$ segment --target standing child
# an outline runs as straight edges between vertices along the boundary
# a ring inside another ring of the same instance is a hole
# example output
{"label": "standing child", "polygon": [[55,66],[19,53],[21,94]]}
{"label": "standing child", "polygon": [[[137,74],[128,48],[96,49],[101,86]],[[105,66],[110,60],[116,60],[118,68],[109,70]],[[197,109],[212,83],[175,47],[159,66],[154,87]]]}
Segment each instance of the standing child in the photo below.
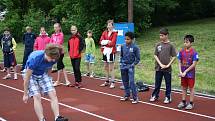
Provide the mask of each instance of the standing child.
{"label": "standing child", "polygon": [[94,41],[92,37],[92,32],[93,31],[89,30],[87,32],[87,38],[85,40],[86,46],[85,55],[85,59],[87,70],[87,74],[84,76],[87,76],[94,77],[93,66],[95,59],[95,45]]}
{"label": "standing child", "polygon": [[[194,93],[195,75],[195,67],[197,64],[198,59],[199,61],[198,53],[192,48],[192,44],[194,41],[194,37],[191,35],[186,35],[184,38],[184,48],[180,50],[180,51],[177,56],[179,60],[179,69],[180,73],[179,75],[181,78],[182,96],[182,102],[179,103],[178,107],[179,109],[186,108],[184,109],[189,110],[193,109],[194,105],[193,103],[194,97]],[[187,105],[186,100],[187,91],[188,87],[190,91],[190,101]]]}
{"label": "standing child", "polygon": [[138,47],[133,43],[134,37],[134,33],[130,32],[127,32],[125,35],[125,40],[126,44],[121,47],[120,63],[121,75],[124,87],[125,95],[124,97],[119,100],[124,101],[125,101],[129,100],[130,94],[130,89],[132,93],[132,97],[133,99],[132,104],[134,104],[138,103],[137,90],[135,83],[134,77],[135,69],[135,65],[137,65],[139,63],[140,59],[140,52]]}
{"label": "standing child", "polygon": [[4,78],[3,76],[3,79],[10,79],[11,77],[10,71],[10,67],[12,67],[13,65],[14,69],[14,80],[17,80],[17,74],[16,70],[17,72],[16,65],[17,65],[15,56],[14,52],[16,47],[16,42],[15,40],[11,35],[9,28],[5,28],[4,33],[1,39],[1,47],[3,52],[4,60],[4,67],[6,68],[7,74]]}
{"label": "standing child", "polygon": [[72,85],[72,87],[74,87],[81,88],[82,86],[82,80],[80,68],[81,57],[84,49],[85,47],[85,43],[80,34],[79,34],[76,26],[72,25],[71,28],[71,36],[68,41],[68,50],[71,61],[72,66],[73,68],[75,79],[75,84]]}
{"label": "standing child", "polygon": [[24,55],[23,60],[22,67],[21,71],[24,70],[25,66],[27,60],[29,55],[30,55],[31,52],[33,52],[34,44],[36,37],[36,36],[32,31],[32,29],[29,25],[28,27],[27,25],[26,30],[28,32],[24,33],[23,38],[23,42],[25,47],[24,51]]}
{"label": "standing child", "polygon": [[176,57],[176,52],[175,48],[172,43],[171,45],[169,38],[168,37],[169,34],[168,29],[164,28],[161,28],[160,31],[160,41],[162,41],[158,43],[155,48],[154,57],[156,61],[155,70],[156,70],[155,75],[155,88],[151,96],[150,101],[150,102],[154,102],[155,101],[159,98],[159,94],[162,81],[162,80],[164,76],[166,86],[166,90],[164,103],[167,104],[171,102],[171,77],[172,79],[171,72],[171,65],[174,61]]}
{"label": "standing child", "polygon": [[[114,27],[113,24],[114,24],[113,20],[108,20],[107,23],[107,30],[105,30],[102,34],[101,38],[100,39],[101,49],[103,57],[102,61],[104,62],[104,69],[106,73],[106,79],[105,83],[104,83],[99,86],[103,87],[111,85],[110,86],[110,88],[115,88],[115,78],[114,65],[116,50],[116,46],[117,32],[115,32],[113,31]],[[111,80],[109,80],[109,76],[111,75]]]}
{"label": "standing child", "polygon": [[34,108],[39,121],[45,121],[45,118],[43,114],[43,109],[41,101],[41,94],[47,95],[50,97],[51,107],[55,117],[55,121],[67,121],[69,120],[59,115],[59,108],[58,99],[56,95],[56,92],[51,79],[50,78],[47,73],[48,70],[51,69],[52,65],[55,64],[60,57],[60,48],[56,45],[51,44],[46,47],[45,51],[41,50],[39,51],[35,51],[31,53],[26,63],[26,65],[24,77],[24,91],[23,100],[26,104],[29,98],[29,97],[33,97],[34,101]]}
{"label": "standing child", "polygon": [[[60,78],[61,74],[61,70],[63,72],[65,81],[64,85],[67,86],[71,85],[70,84],[70,82],[69,82],[65,68],[65,66],[63,62],[64,54],[64,49],[61,53],[57,63],[57,79],[55,83],[54,82],[54,86],[59,86],[61,83]],[[51,39],[51,43],[55,44],[62,48],[63,50],[64,37],[64,35],[61,29],[61,25],[59,23],[55,23],[54,26],[55,33],[53,35],[52,33]]]}
{"label": "standing child", "polygon": [[36,39],[34,45],[34,50],[44,50],[47,44],[50,43],[50,37],[48,37],[48,34],[46,32],[45,27],[41,27],[40,30],[40,34]]}

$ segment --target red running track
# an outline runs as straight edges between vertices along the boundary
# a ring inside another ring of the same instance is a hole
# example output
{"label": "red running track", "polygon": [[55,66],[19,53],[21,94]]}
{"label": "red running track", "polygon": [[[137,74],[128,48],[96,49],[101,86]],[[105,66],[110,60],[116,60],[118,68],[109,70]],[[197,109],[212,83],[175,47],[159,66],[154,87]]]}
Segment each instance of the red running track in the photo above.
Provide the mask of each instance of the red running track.
{"label": "red running track", "polygon": [[[164,94],[162,90],[158,102],[152,103],[148,102],[152,88],[149,92],[139,93],[140,103],[132,105],[130,101],[126,102],[120,102],[119,99],[124,94],[123,91],[118,88],[121,84],[117,84],[115,89],[110,89],[107,87],[103,88],[98,86],[104,81],[97,79],[87,77],[83,77],[83,83],[84,87],[80,89],[62,86],[56,88],[60,104],[60,111],[62,115],[67,117],[73,121],[211,121],[215,120],[215,99],[200,97],[195,97],[195,107],[192,111],[179,110],[176,108],[178,103],[180,102],[181,96],[179,93],[172,93],[173,102],[170,104],[163,104]],[[23,88],[23,81],[20,75],[18,80],[0,80],[0,117],[1,117],[8,121],[37,121],[37,118],[34,112],[33,106],[32,99],[26,104],[22,102]],[[53,121],[53,115],[48,98],[49,97],[44,97],[43,100],[44,113],[48,121]],[[1,71],[0,78],[1,78],[6,74]],[[73,77],[70,73],[69,76],[70,80],[73,80]],[[56,79],[56,74],[52,74],[53,79]]]}

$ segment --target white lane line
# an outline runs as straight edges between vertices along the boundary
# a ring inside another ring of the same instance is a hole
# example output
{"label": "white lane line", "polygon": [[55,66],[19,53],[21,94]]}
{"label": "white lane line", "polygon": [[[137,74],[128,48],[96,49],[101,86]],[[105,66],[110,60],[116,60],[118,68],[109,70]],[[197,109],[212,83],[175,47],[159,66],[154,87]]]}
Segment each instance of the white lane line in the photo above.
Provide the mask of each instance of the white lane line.
{"label": "white lane line", "polygon": [[[64,107],[65,107],[81,112],[92,116],[108,121],[113,121],[115,120],[111,119],[95,114],[87,111],[82,110],[78,108],[73,107],[63,103],[57,103],[60,105]],[[1,86],[17,91],[20,92],[24,92],[24,91],[10,86],[3,84],[0,83],[0,87]],[[42,99],[43,99],[50,102],[50,99],[49,99],[42,97]]]}
{"label": "white lane line", "polygon": [[[202,114],[191,112],[177,109],[169,107],[164,106],[151,103],[142,101],[139,101],[140,103],[150,105],[157,107],[166,109],[175,111],[184,113],[193,115],[202,117],[206,118],[213,119],[215,120],[215,117]],[[103,92],[90,89],[84,88],[80,88],[80,89],[92,92],[101,94],[114,97],[120,98],[123,96],[120,96],[108,93]]]}
{"label": "white lane line", "polygon": [[8,121],[4,119],[5,118],[0,117],[0,121]]}

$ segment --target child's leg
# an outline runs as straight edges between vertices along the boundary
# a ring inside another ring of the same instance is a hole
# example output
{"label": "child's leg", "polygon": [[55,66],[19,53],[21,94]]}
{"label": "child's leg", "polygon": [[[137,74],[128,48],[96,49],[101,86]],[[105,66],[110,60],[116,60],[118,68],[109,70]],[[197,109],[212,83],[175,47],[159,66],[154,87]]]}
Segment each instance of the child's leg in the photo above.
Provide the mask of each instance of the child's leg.
{"label": "child's leg", "polygon": [[123,84],[125,88],[124,91],[125,93],[125,97],[130,97],[130,93],[129,82],[128,70],[126,69],[121,69],[121,76]]}
{"label": "child's leg", "polygon": [[187,89],[186,87],[182,87],[182,101],[186,101]]}
{"label": "child's leg", "polygon": [[75,78],[76,82],[81,82],[82,80],[81,75],[80,66],[81,58],[76,58],[78,59],[74,59],[74,66],[73,64],[74,68],[73,66]]}
{"label": "child's leg", "polygon": [[94,65],[95,64],[91,63],[89,65],[89,73],[90,71],[92,75],[94,73],[93,69],[94,71]]}
{"label": "child's leg", "polygon": [[68,79],[67,73],[65,69],[65,68],[62,69],[64,76],[64,77],[66,84],[69,84],[70,82]]}
{"label": "child's leg", "polygon": [[42,95],[38,94],[33,96],[34,102],[34,108],[37,116],[40,121],[43,119],[44,119],[43,110],[41,102],[41,96]]}
{"label": "child's leg", "polygon": [[115,73],[114,66],[114,62],[110,62],[112,63],[109,63],[109,68],[110,72],[109,72],[111,75],[111,82],[114,83],[115,79]]}
{"label": "child's leg", "polygon": [[194,88],[190,88],[190,102],[193,103],[194,99],[194,97],[195,93]]}
{"label": "child's leg", "polygon": [[156,71],[155,76],[155,88],[152,94],[153,97],[154,95],[157,99],[159,96],[159,94],[162,81],[163,76],[163,72],[160,71]]}
{"label": "child's leg", "polygon": [[106,82],[109,82],[109,64],[106,62],[104,62],[104,69],[106,73]]}
{"label": "child's leg", "polygon": [[134,78],[134,72],[135,74],[134,68],[129,68],[128,73],[129,77],[130,87],[132,91],[132,95],[134,100],[137,100],[137,91]]}
{"label": "child's leg", "polygon": [[59,110],[58,99],[56,95],[56,92],[54,91],[50,91],[49,93],[48,91],[49,98],[50,96],[51,103],[51,107],[54,114],[55,118],[59,116]]}
{"label": "child's leg", "polygon": [[169,99],[171,99],[171,80],[172,76],[171,78],[171,72],[164,72],[163,71],[165,80],[166,88],[166,97]]}
{"label": "child's leg", "polygon": [[91,73],[90,72],[90,64],[91,63],[87,62],[86,63],[87,74]]}

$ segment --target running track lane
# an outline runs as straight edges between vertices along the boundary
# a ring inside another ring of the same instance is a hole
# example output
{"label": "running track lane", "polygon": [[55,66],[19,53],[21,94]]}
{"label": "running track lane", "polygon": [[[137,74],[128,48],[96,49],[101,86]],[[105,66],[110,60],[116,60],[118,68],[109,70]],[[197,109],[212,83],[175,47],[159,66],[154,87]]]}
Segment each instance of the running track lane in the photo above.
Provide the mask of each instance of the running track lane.
{"label": "running track lane", "polygon": [[[187,120],[191,121],[193,120],[198,121],[203,121],[212,120],[212,119],[180,112],[167,109],[150,105],[146,104],[138,103],[140,104],[134,105],[130,104],[130,102],[121,103],[118,97],[110,96],[95,92],[91,91],[93,90],[97,90],[97,91],[110,93],[114,95],[119,95],[117,96],[123,95],[122,91],[118,89],[111,90],[106,88],[101,88],[97,86],[102,82],[98,80],[93,80],[89,78],[84,78],[85,82],[85,88],[81,89],[69,88],[69,89],[65,87],[57,87],[57,90],[60,101],[66,104],[79,107],[89,111],[94,112],[97,114],[103,115],[107,117],[111,117],[111,119],[123,121],[140,121],[144,120],[149,121],[155,121],[159,120],[160,121],[161,119],[165,121],[174,121]],[[22,89],[22,81],[18,81],[17,83],[14,83],[14,81],[4,81],[4,85],[5,84],[18,88]],[[140,96],[141,100],[145,101],[149,99],[148,98],[147,94],[151,94],[147,92],[143,95]],[[65,112],[70,112],[66,109],[60,111]],[[171,114],[167,120],[166,118],[167,114]],[[69,114],[76,116],[73,111]],[[167,105],[171,107],[174,103]],[[163,103],[157,102],[159,103],[156,103],[161,105]],[[212,101],[214,105],[214,100],[212,100]],[[211,111],[214,112],[214,110]],[[144,98],[147,97],[146,99]]]}

